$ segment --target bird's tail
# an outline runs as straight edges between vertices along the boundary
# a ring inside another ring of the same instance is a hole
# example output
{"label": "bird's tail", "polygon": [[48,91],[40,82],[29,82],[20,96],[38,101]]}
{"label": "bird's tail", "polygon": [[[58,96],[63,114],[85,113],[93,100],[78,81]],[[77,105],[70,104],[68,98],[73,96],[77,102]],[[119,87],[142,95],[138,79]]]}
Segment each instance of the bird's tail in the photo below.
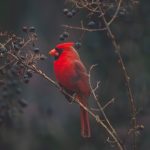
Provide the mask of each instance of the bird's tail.
{"label": "bird's tail", "polygon": [[[91,137],[91,133],[90,124],[88,112],[81,106],[80,107],[80,114],[81,128],[81,136],[85,138]],[[87,100],[83,98],[78,96],[79,101],[86,107],[87,107]]]}

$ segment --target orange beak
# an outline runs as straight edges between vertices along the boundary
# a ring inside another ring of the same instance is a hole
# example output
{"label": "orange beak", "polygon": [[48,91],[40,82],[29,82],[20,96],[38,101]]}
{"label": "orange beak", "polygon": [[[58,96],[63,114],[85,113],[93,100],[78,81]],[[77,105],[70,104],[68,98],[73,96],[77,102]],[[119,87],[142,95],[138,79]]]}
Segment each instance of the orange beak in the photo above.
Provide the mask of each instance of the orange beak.
{"label": "orange beak", "polygon": [[49,55],[54,56],[52,57],[57,56],[59,55],[57,51],[54,49],[53,49],[49,51]]}

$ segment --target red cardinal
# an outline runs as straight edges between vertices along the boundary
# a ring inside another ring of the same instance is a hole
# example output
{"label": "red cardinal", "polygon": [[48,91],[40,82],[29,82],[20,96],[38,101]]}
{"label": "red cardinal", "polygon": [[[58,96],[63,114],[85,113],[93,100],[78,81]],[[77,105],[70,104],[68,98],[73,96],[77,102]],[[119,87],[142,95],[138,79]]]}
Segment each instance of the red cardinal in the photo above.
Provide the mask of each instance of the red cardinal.
{"label": "red cardinal", "polygon": [[[87,106],[87,98],[89,97],[90,93],[90,89],[88,80],[89,78],[85,67],[80,59],[80,58],[77,52],[73,47],[75,45],[73,42],[70,42],[66,43],[62,43],[57,45],[56,48],[53,49],[48,53],[55,58],[54,65],[54,70],[56,78],[56,79],[61,87],[68,93],[71,95],[75,95],[84,106]],[[81,135],[84,137],[90,137],[91,135],[89,119],[88,112],[86,111],[80,106],[80,110],[81,128]],[[70,102],[71,100],[66,94],[65,96]]]}

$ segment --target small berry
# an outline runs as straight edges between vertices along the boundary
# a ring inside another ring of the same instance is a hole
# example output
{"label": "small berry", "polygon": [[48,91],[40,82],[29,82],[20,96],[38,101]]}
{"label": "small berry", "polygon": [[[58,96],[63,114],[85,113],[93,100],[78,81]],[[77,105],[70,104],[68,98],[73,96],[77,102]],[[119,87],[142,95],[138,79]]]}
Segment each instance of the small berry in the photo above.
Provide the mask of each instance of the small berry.
{"label": "small berry", "polygon": [[94,21],[90,21],[88,24],[89,27],[94,27],[95,26],[95,22]]}
{"label": "small berry", "polygon": [[72,18],[73,17],[73,13],[72,12],[68,12],[67,15],[68,18]]}
{"label": "small berry", "polygon": [[39,53],[40,49],[39,51],[39,48],[36,47],[32,50],[36,53]]}
{"label": "small berry", "polygon": [[59,37],[60,42],[61,41],[64,41],[65,39],[63,35],[61,34]]}
{"label": "small berry", "polygon": [[29,76],[26,74],[24,74],[24,79],[28,78]]}
{"label": "small berry", "polygon": [[20,47],[18,46],[20,45],[14,44],[14,48],[17,52],[18,51]]}
{"label": "small berry", "polygon": [[26,73],[30,79],[33,75],[32,72],[29,68]]}
{"label": "small berry", "polygon": [[18,102],[21,106],[22,107],[24,108],[28,106],[26,105],[28,105],[26,100],[22,99],[19,99]]}
{"label": "small berry", "polygon": [[8,51],[7,50],[5,47],[1,47],[3,48],[0,48],[0,53],[4,53]]}
{"label": "small berry", "polygon": [[76,41],[75,46],[78,50],[81,46],[82,45],[81,42],[77,42]]}
{"label": "small berry", "polygon": [[67,8],[66,8],[65,9],[64,7],[63,12],[66,16],[69,11]]}
{"label": "small berry", "polygon": [[29,29],[29,32],[35,32],[35,27],[31,26]]}
{"label": "small berry", "polygon": [[40,60],[45,60],[46,59],[45,55],[41,55],[40,58]]}
{"label": "small berry", "polygon": [[69,33],[68,32],[64,32],[63,35],[64,38],[68,38],[69,37]]}
{"label": "small berry", "polygon": [[121,16],[125,16],[127,11],[125,10],[127,9],[121,9],[119,12],[120,17]]}
{"label": "small berry", "polygon": [[28,32],[28,29],[25,25],[23,28],[22,26],[22,31],[26,33]]}
{"label": "small berry", "polygon": [[78,12],[74,9],[71,10],[73,11],[71,11],[73,15],[73,16]]}

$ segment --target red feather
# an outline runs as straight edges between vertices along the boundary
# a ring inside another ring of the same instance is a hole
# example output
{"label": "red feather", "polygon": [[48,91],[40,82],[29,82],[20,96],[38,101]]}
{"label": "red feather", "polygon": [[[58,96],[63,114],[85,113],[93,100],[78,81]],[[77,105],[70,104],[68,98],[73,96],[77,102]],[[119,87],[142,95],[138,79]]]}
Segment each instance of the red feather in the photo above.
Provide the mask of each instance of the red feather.
{"label": "red feather", "polygon": [[61,48],[59,49],[63,48],[75,46],[73,45],[76,43],[72,42],[68,42],[66,43],[62,43],[57,45],[56,48]]}
{"label": "red feather", "polygon": [[[88,106],[87,102],[87,98],[88,98],[90,94],[89,77],[88,75],[85,67],[80,59],[80,58],[77,52],[73,47],[74,43],[72,42],[67,42],[69,43],[65,43],[59,44],[55,47],[60,49],[61,50],[54,49],[49,52],[49,54],[55,57],[56,59],[54,62],[54,70],[56,78],[58,82],[68,93],[72,95],[75,93],[77,97],[82,104],[87,107]],[[89,119],[88,112],[86,111],[80,106],[80,110],[81,130],[81,135],[84,137],[90,137],[91,135]]]}

